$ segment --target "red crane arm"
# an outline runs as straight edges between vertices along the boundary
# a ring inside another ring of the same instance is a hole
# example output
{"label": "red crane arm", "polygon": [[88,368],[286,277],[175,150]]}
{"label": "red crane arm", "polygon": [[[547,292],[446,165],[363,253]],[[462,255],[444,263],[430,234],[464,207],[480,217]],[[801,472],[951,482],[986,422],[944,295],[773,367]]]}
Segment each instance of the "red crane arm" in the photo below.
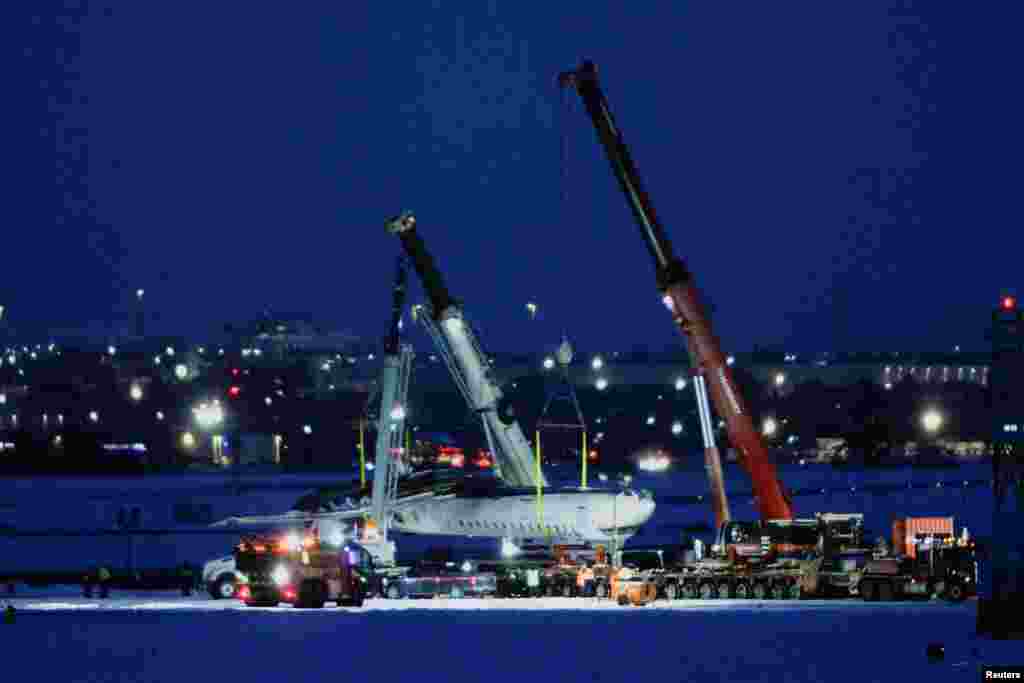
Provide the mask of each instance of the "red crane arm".
{"label": "red crane arm", "polygon": [[642,237],[655,263],[658,287],[677,324],[686,338],[691,357],[699,366],[695,369],[704,374],[715,409],[725,421],[730,440],[740,453],[741,461],[751,478],[761,517],[767,519],[792,519],[792,504],[777,477],[776,470],[729,368],[700,297],[692,275],[683,262],[673,252],[671,244],[657,217],[597,79],[597,70],[592,62],[587,61],[577,70],[563,73],[558,77],[561,86],[574,88],[581,97],[629,206],[641,230]]}

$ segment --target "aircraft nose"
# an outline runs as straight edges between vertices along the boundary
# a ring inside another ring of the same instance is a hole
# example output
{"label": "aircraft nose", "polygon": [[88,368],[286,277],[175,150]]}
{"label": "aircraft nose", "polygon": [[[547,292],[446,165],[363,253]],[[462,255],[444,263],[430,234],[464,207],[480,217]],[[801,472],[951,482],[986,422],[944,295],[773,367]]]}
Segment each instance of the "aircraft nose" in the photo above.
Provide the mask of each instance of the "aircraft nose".
{"label": "aircraft nose", "polygon": [[653,515],[655,507],[655,503],[652,498],[639,495],[635,494],[622,494],[619,504],[621,507],[619,526],[628,527],[640,526],[646,523]]}

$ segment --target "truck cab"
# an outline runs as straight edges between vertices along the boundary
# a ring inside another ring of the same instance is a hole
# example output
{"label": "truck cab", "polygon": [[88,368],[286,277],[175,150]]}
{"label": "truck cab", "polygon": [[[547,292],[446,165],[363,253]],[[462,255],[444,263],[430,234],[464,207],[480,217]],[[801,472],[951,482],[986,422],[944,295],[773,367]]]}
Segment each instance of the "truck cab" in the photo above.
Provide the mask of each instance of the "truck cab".
{"label": "truck cab", "polygon": [[861,593],[865,601],[939,597],[952,601],[960,601],[977,592],[977,549],[973,542],[961,544],[947,538],[918,541],[914,556],[904,555],[874,559],[867,563],[861,582]]}

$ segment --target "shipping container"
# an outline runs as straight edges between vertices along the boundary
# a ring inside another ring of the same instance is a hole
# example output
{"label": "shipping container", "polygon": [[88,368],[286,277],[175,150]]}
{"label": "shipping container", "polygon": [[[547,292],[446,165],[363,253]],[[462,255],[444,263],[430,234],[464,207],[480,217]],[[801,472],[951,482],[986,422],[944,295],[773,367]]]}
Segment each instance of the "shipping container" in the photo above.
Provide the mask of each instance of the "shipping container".
{"label": "shipping container", "polygon": [[894,520],[893,525],[893,552],[913,558],[916,557],[916,541],[919,536],[954,536],[954,517],[911,517]]}

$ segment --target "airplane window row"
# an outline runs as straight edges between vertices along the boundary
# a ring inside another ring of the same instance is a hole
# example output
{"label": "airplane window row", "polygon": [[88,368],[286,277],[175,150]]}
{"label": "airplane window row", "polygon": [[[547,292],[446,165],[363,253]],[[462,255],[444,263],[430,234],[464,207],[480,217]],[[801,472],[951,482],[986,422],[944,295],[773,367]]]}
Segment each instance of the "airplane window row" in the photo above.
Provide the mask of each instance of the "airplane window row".
{"label": "airplane window row", "polygon": [[[528,524],[524,522],[515,523],[497,522],[492,522],[488,523],[477,520],[466,521],[461,519],[457,522],[459,527],[467,529],[499,529],[509,531],[538,532],[543,532],[543,527],[538,524]],[[550,529],[555,533],[567,535],[574,532],[567,526],[556,525]]]}

